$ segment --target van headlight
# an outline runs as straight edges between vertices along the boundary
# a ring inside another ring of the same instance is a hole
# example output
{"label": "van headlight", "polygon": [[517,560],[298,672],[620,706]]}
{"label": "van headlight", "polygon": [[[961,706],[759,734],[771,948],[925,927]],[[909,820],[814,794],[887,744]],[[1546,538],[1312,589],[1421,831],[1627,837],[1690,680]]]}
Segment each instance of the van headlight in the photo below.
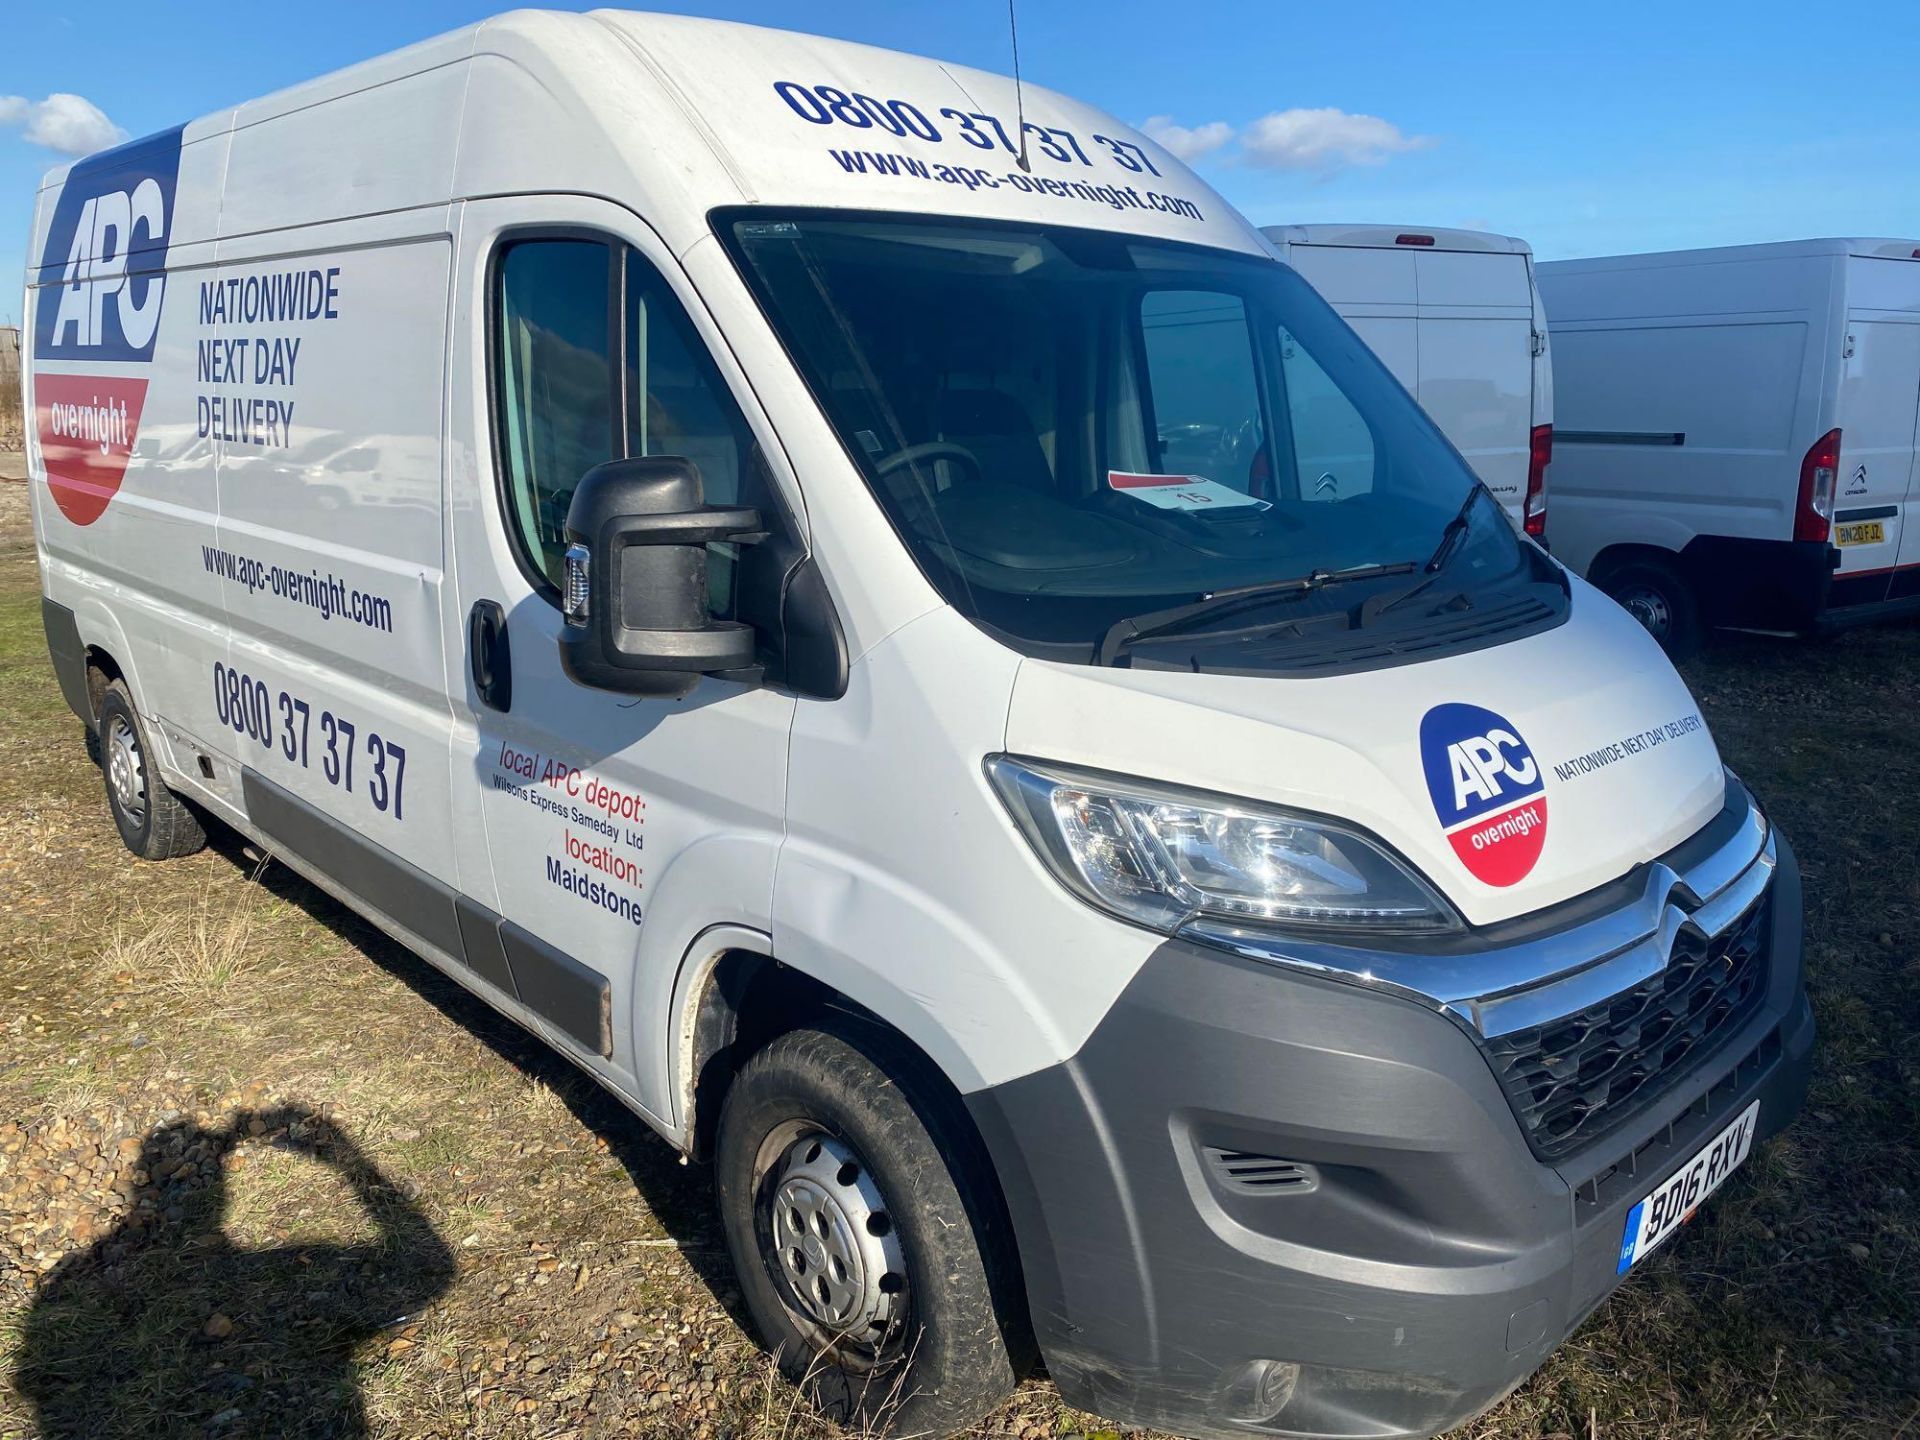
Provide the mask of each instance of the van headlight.
{"label": "van headlight", "polygon": [[986,772],[1033,847],[1062,882],[1092,904],[1121,918],[1170,935],[1191,922],[1376,931],[1434,931],[1458,928],[1458,917],[1427,883],[1377,841],[1335,821],[1241,801],[1001,755],[987,758]]}

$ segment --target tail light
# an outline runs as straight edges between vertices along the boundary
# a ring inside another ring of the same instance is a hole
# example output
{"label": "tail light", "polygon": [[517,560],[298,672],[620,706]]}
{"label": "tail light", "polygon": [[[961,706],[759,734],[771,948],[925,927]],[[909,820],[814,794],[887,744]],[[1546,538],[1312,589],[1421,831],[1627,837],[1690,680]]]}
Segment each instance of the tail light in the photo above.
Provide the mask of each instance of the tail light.
{"label": "tail light", "polygon": [[1819,438],[1807,452],[1801,466],[1793,536],[1796,541],[1825,542],[1829,539],[1834,508],[1842,433],[1837,427]]}
{"label": "tail light", "polygon": [[1545,473],[1552,459],[1553,427],[1548,424],[1533,427],[1530,436],[1529,464],[1523,511],[1523,528],[1528,537],[1541,538],[1545,535],[1547,507]]}

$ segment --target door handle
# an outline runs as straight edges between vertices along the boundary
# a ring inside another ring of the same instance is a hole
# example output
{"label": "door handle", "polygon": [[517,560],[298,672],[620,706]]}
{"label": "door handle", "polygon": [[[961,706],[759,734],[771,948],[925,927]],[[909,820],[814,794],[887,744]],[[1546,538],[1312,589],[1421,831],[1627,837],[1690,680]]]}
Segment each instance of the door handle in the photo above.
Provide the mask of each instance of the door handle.
{"label": "door handle", "polygon": [[469,653],[472,678],[480,700],[489,707],[505,713],[511,709],[512,681],[509,636],[506,613],[498,601],[480,600],[473,605],[469,618]]}

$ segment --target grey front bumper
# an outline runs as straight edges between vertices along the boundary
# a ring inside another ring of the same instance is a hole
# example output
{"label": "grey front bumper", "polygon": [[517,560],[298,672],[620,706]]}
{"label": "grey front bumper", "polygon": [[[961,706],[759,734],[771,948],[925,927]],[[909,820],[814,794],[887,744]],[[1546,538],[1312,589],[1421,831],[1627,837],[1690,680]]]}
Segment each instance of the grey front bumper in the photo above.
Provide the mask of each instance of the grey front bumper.
{"label": "grey front bumper", "polygon": [[1814,1032],[1803,980],[1802,900],[1797,862],[1779,840],[1765,997],[1745,1022],[1623,1125],[1552,1165],[1536,1159],[1470,1026],[1407,998],[1174,940],[1157,951],[1075,1058],[966,1098],[992,1155],[1015,1223],[1037,1339],[1068,1401],[1112,1418],[1196,1435],[1409,1436],[1433,1434],[1471,1418],[1520,1383],[1612,1289],[1625,1212],[1752,1099],[1760,1099],[1762,1138],[1785,1126],[1804,1100]]}

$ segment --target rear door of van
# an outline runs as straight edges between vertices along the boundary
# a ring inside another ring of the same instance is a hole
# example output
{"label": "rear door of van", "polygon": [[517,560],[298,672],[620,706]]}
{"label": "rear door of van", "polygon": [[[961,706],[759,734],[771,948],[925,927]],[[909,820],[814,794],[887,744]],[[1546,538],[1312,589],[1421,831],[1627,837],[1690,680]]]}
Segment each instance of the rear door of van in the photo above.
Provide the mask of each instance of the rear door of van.
{"label": "rear door of van", "polygon": [[1410,392],[1417,393],[1420,380],[1419,305],[1414,253],[1408,250],[1376,247],[1288,244],[1286,259],[1346,321]]}
{"label": "rear door of van", "polygon": [[1837,412],[1842,441],[1832,537],[1841,557],[1832,592],[1833,604],[1871,603],[1891,597],[1900,565],[1920,561],[1920,522],[1913,515],[1917,428],[1920,424],[1920,265],[1910,261],[1854,256],[1846,260],[1846,318]]}
{"label": "rear door of van", "polygon": [[1292,242],[1286,243],[1286,259],[1342,316],[1423,406],[1518,523],[1524,502],[1531,428],[1535,422],[1535,295],[1525,253],[1429,249],[1406,245],[1327,245]]}
{"label": "rear door of van", "polygon": [[1505,508],[1517,515],[1524,501],[1534,403],[1533,286],[1525,254],[1431,249],[1413,252],[1419,307],[1417,397]]}

